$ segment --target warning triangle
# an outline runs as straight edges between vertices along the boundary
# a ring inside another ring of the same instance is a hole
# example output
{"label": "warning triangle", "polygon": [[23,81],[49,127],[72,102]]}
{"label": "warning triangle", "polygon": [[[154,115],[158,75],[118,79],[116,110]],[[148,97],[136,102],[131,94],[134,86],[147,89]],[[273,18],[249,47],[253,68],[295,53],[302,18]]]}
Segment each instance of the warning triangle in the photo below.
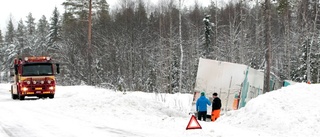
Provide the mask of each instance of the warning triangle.
{"label": "warning triangle", "polygon": [[193,114],[186,128],[186,130],[191,129],[202,129],[202,128],[194,115]]}

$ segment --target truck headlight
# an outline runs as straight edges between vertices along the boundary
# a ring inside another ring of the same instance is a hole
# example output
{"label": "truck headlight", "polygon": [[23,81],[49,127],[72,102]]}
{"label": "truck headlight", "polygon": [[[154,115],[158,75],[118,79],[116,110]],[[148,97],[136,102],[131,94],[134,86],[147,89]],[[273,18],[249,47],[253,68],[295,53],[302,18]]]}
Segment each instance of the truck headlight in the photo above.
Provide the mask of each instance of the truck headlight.
{"label": "truck headlight", "polygon": [[52,86],[48,88],[50,89],[48,90],[54,90],[54,87]]}
{"label": "truck headlight", "polygon": [[26,87],[22,87],[21,90],[25,92],[26,91],[28,91],[28,88]]}

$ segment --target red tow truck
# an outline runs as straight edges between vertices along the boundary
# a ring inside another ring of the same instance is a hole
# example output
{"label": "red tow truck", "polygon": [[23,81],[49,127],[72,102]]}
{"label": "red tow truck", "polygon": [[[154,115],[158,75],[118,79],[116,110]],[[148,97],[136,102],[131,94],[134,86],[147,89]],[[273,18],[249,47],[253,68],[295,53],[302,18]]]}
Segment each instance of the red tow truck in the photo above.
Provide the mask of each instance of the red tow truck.
{"label": "red tow truck", "polygon": [[55,75],[59,73],[60,72],[59,65],[58,63],[53,63],[52,59],[49,57],[42,56],[40,57],[24,57],[24,59],[20,58],[15,58],[14,61],[14,65],[10,75],[13,76],[13,83],[11,86],[11,90],[9,90],[11,93],[12,99],[15,99],[24,100],[26,96],[35,96],[40,98],[44,98],[49,97],[50,99],[54,98],[55,93],[56,83]]}

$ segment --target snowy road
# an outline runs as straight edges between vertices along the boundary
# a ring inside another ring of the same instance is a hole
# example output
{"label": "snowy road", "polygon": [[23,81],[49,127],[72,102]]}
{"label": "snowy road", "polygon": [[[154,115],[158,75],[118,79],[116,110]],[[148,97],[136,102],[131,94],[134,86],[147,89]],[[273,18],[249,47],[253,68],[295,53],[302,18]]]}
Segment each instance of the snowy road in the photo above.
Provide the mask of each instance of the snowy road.
{"label": "snowy road", "polygon": [[85,117],[79,119],[80,116],[77,114],[72,115],[72,113],[73,112],[67,112],[71,115],[66,115],[66,113],[59,111],[59,105],[52,105],[57,104],[63,100],[68,100],[68,98],[60,99],[58,95],[55,99],[31,99],[23,101],[10,99],[10,94],[8,91],[7,87],[2,87],[0,90],[0,136],[17,137],[44,137],[42,136],[51,137],[61,137],[100,136],[102,135],[107,136],[135,136],[134,133],[128,132],[121,130],[108,127],[99,127],[97,123],[88,122]]}
{"label": "snowy road", "polygon": [[[47,107],[42,107],[35,108],[29,105],[23,106],[25,105],[20,105],[16,102],[16,108],[12,108],[1,105],[1,117],[0,119],[2,131],[10,137],[22,137],[26,136],[31,137],[39,137],[43,136],[50,137],[64,137],[69,136],[67,137],[92,136],[98,136],[103,134],[112,136],[117,135],[121,132],[125,136],[132,136],[133,134],[120,131],[115,129],[109,128],[110,129],[96,127],[91,123],[68,116],[63,115],[54,111],[50,111],[50,107],[46,108]],[[114,135],[111,133],[115,133]],[[3,104],[6,105],[6,103]]]}

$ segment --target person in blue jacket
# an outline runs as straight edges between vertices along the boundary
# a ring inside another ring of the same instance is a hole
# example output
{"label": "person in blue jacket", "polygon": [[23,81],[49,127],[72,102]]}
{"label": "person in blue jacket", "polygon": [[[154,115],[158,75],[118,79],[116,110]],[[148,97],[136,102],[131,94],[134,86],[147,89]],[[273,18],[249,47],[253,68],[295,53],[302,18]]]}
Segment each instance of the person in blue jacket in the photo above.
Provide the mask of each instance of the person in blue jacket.
{"label": "person in blue jacket", "polygon": [[210,106],[211,104],[211,103],[208,98],[205,97],[205,92],[201,92],[201,96],[198,99],[196,103],[196,110],[198,114],[198,120],[201,120],[202,117],[204,122],[205,120],[206,122],[207,109],[207,105]]}

